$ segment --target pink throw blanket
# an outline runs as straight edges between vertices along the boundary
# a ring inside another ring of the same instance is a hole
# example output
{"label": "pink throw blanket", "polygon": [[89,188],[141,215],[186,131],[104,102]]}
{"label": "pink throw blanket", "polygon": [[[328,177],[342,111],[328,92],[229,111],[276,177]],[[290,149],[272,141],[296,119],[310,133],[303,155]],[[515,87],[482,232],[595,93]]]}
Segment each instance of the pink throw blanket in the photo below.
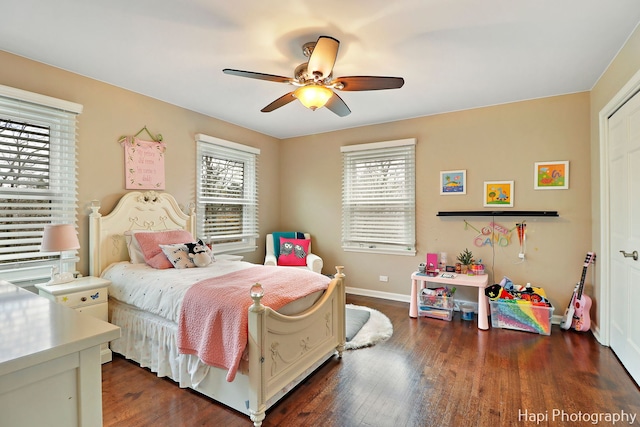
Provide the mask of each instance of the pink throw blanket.
{"label": "pink throw blanket", "polygon": [[249,295],[251,286],[258,282],[265,288],[262,304],[276,310],[281,308],[288,303],[317,291],[327,289],[330,278],[309,271],[288,267],[256,266],[218,277],[203,280],[195,284],[186,292],[181,309],[178,328],[178,348],[180,353],[196,355],[208,365],[228,369],[227,382],[233,381],[248,340],[248,310],[253,302]]}

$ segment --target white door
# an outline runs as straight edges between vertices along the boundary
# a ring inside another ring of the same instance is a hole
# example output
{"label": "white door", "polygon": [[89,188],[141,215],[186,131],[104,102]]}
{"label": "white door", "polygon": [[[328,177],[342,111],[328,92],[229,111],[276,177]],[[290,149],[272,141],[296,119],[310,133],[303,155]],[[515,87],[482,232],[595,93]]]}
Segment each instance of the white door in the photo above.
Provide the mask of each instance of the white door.
{"label": "white door", "polygon": [[636,94],[609,119],[609,165],[610,177],[609,186],[610,208],[609,216],[610,254],[602,254],[609,257],[611,300],[610,345],[636,383],[640,385],[640,259],[635,260],[632,254],[640,252],[640,94]]}

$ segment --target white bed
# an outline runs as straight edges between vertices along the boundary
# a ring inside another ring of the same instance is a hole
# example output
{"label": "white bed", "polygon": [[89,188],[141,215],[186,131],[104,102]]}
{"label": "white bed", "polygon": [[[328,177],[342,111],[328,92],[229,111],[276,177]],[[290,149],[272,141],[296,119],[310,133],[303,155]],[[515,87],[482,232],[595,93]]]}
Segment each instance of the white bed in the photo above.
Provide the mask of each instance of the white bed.
{"label": "white bed", "polygon": [[[345,297],[342,267],[336,267],[337,272],[323,293],[290,304],[278,312],[261,304],[262,295],[258,292],[250,293],[251,284],[247,284],[247,299],[253,299],[248,315],[248,338],[245,361],[232,382],[226,382],[227,370],[205,365],[196,356],[179,354],[176,346],[177,324],[169,315],[162,316],[155,310],[145,311],[114,298],[123,290],[115,287],[111,290],[109,309],[111,322],[121,327],[123,337],[111,343],[111,349],[163,376],[171,378],[182,387],[189,387],[219,402],[248,415],[256,427],[261,426],[266,410],[334,354],[341,357],[345,342]],[[111,213],[102,217],[97,203],[92,204],[90,218],[90,275],[109,277],[110,272],[118,271],[132,281],[147,267],[130,264],[124,233],[129,230],[162,230],[185,229],[195,236],[195,213],[183,214],[174,198],[167,193],[147,192],[130,192],[123,196]],[[168,272],[181,275],[185,286],[196,281],[208,268],[197,268]],[[250,266],[245,262],[219,260],[213,268],[219,274]],[[175,311],[176,302],[164,302]],[[300,304],[307,302],[306,308],[300,311]]]}

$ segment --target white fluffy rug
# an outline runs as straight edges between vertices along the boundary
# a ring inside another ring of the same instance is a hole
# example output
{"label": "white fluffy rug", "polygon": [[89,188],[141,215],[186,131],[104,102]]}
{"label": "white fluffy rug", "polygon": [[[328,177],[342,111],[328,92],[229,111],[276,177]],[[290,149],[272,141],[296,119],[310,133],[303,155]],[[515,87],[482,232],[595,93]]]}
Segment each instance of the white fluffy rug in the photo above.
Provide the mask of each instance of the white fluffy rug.
{"label": "white fluffy rug", "polygon": [[351,341],[345,343],[345,349],[348,350],[372,346],[388,339],[393,335],[393,327],[391,322],[387,316],[376,310],[368,307],[349,304],[347,304],[347,307],[353,309],[365,310],[370,312],[370,316],[369,319],[358,332]]}

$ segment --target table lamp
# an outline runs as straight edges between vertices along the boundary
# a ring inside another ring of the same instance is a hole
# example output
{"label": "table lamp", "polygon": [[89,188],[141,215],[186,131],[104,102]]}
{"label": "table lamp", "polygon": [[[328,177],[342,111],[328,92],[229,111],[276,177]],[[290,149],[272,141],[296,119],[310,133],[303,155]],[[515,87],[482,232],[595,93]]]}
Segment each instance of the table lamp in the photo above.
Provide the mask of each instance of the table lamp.
{"label": "table lamp", "polygon": [[46,284],[51,285],[65,283],[75,280],[72,272],[62,272],[62,252],[79,249],[80,247],[75,228],[72,224],[50,224],[44,226],[44,232],[40,252],[60,252],[60,263],[57,273],[52,270],[52,279]]}

